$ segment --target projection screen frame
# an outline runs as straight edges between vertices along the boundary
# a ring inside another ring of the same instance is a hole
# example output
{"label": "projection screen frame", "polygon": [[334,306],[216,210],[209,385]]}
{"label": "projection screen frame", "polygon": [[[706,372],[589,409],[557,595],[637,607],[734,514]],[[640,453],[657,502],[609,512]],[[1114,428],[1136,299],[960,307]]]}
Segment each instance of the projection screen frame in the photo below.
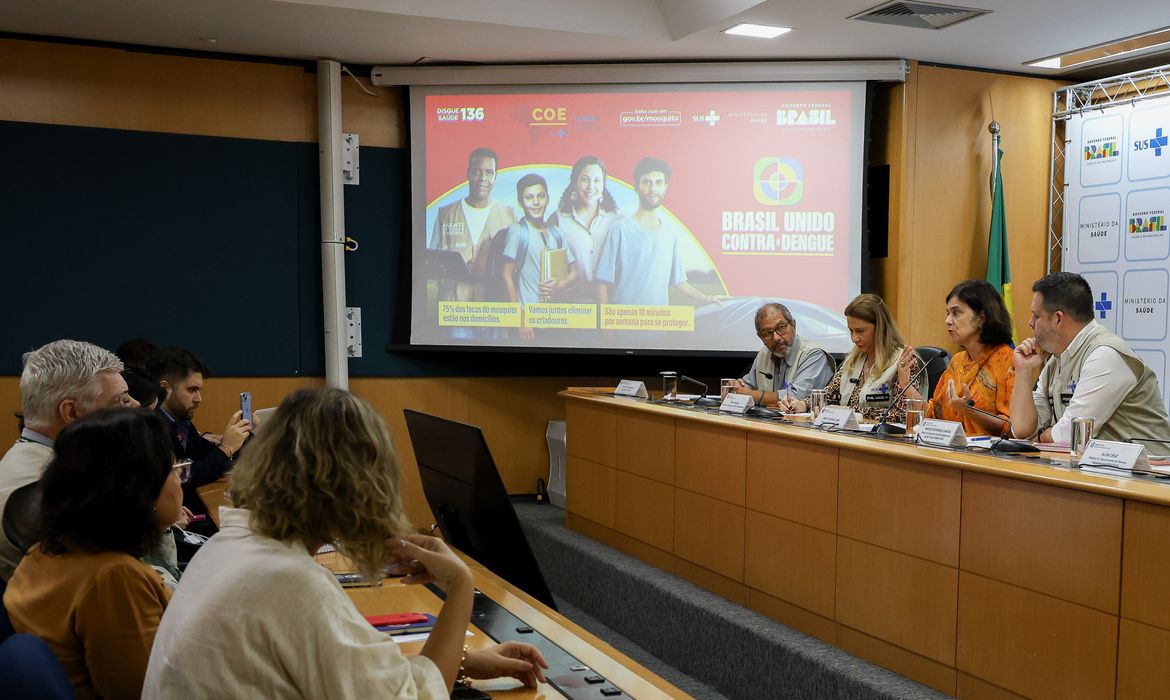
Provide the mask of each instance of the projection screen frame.
{"label": "projection screen frame", "polygon": [[518,65],[426,66],[376,66],[371,71],[371,82],[378,86],[437,86],[609,84],[784,82],[905,82],[910,65],[903,58],[882,60],[665,63]]}

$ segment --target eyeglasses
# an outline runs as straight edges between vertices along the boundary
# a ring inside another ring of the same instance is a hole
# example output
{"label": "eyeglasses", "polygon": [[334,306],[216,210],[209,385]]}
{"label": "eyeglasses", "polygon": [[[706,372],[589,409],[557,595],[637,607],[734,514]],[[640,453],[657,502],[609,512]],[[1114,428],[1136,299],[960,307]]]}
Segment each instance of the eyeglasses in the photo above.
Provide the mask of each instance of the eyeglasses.
{"label": "eyeglasses", "polygon": [[780,322],[771,329],[767,329],[759,332],[757,334],[760,338],[765,340],[775,335],[781,335],[785,333],[792,324],[788,322]]}

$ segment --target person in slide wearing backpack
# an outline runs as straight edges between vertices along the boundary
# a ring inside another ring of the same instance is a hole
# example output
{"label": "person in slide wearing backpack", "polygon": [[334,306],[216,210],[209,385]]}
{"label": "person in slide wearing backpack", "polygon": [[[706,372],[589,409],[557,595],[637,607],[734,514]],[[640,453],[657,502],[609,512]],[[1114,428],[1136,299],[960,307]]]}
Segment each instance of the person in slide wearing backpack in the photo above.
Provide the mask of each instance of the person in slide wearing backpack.
{"label": "person in slide wearing backpack", "polygon": [[[521,340],[532,342],[535,338],[535,330],[528,324],[527,305],[557,299],[577,283],[579,274],[572,250],[566,247],[564,237],[558,227],[550,225],[545,218],[549,199],[547,183],[543,177],[534,173],[529,173],[520,178],[516,185],[518,202],[524,212],[524,218],[508,228],[502,256],[504,261],[501,274],[510,302],[521,304],[522,312],[519,333]],[[545,250],[564,248],[568,264],[568,275],[560,279],[542,278],[541,261]]]}

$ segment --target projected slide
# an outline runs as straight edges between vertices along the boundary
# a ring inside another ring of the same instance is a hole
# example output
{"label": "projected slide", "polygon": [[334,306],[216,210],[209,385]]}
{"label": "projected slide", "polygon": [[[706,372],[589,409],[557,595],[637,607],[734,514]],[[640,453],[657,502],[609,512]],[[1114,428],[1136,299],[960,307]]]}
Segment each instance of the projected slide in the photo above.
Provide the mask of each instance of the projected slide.
{"label": "projected slide", "polygon": [[838,352],[850,347],[841,308],[859,291],[862,149],[864,84],[717,85],[563,88],[548,91],[412,88],[413,236],[412,344],[434,345],[519,346],[585,349],[754,350],[760,345],[754,335],[753,313],[764,300],[781,300],[794,312],[800,334]]}

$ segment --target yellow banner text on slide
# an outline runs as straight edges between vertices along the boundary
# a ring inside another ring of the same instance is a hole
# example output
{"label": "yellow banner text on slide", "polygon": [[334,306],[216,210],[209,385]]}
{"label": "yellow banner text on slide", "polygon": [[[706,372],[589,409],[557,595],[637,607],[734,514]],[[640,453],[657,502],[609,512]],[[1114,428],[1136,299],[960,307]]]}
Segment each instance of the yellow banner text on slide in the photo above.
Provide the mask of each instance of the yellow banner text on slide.
{"label": "yellow banner text on slide", "polygon": [[519,303],[501,302],[473,302],[439,301],[439,326],[489,327],[516,328],[520,327],[520,307]]}
{"label": "yellow banner text on slide", "polygon": [[693,331],[694,331],[694,306],[685,306],[601,305],[601,328],[615,330]]}
{"label": "yellow banner text on slide", "polygon": [[525,306],[527,326],[536,328],[597,329],[597,304],[563,303],[535,303]]}

